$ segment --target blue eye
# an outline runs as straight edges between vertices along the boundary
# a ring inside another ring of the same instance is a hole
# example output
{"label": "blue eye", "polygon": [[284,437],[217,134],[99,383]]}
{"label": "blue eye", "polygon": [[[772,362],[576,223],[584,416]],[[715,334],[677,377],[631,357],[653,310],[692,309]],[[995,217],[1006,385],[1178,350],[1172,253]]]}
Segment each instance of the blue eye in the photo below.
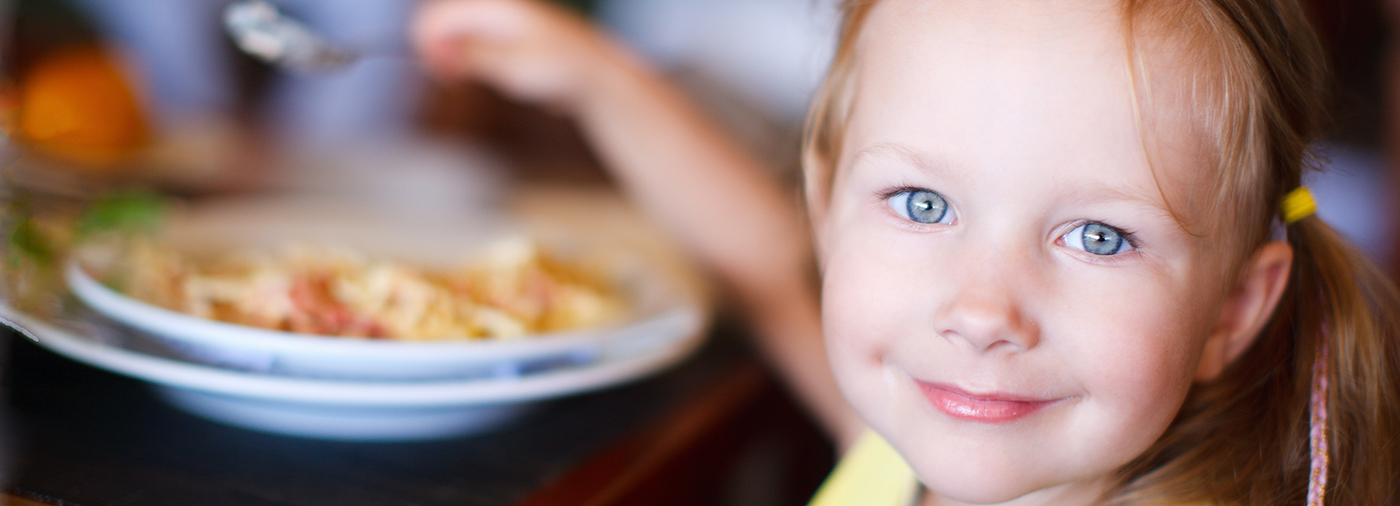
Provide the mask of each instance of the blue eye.
{"label": "blue eye", "polygon": [[919,223],[932,224],[936,223],[951,224],[954,216],[946,200],[938,193],[926,190],[906,190],[889,197],[887,202],[891,209],[902,217]]}
{"label": "blue eye", "polygon": [[1062,237],[1066,245],[1095,255],[1108,256],[1132,251],[1133,247],[1123,231],[1105,224],[1096,222],[1089,222],[1079,226]]}

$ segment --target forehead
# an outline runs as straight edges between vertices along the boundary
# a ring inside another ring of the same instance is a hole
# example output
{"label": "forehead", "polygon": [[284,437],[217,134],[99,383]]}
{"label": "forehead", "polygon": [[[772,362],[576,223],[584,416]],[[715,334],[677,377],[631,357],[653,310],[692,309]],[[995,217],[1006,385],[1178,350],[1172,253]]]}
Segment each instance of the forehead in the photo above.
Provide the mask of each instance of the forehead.
{"label": "forehead", "polygon": [[1155,151],[1150,165],[1135,101],[1121,9],[1116,2],[1012,1],[1003,2],[887,0],[877,5],[863,27],[856,49],[855,94],[843,144],[841,166],[847,166],[862,150],[876,144],[896,144],[945,160],[952,166],[975,166],[983,176],[1016,171],[1021,178],[1028,167],[1044,169],[1033,175],[1062,180],[1075,176],[1130,180],[1158,194],[1153,168],[1175,172],[1194,155],[1195,146],[1173,130],[1185,131],[1184,125],[1156,124],[1151,135],[1169,149]]}

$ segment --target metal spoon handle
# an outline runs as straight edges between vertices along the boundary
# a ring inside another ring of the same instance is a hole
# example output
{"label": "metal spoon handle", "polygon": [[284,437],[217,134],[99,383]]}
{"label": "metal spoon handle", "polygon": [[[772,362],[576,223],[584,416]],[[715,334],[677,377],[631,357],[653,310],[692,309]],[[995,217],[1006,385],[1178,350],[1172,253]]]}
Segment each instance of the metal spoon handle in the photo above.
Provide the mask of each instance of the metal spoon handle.
{"label": "metal spoon handle", "polygon": [[309,73],[333,71],[345,67],[359,59],[362,55],[356,52],[336,47],[309,27],[279,12],[275,6],[263,0],[244,0],[230,4],[225,8],[223,18],[225,29],[239,49],[255,58],[293,72]]}

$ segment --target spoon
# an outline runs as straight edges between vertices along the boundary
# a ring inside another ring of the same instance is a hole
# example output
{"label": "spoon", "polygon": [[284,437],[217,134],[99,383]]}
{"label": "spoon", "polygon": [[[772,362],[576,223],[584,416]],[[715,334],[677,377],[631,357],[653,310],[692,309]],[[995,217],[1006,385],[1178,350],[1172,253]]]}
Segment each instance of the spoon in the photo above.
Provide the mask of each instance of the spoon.
{"label": "spoon", "polygon": [[260,60],[292,72],[301,73],[322,73],[341,69],[360,59],[361,53],[337,47],[309,27],[279,12],[275,6],[263,0],[241,0],[228,4],[223,13],[224,28],[240,50]]}

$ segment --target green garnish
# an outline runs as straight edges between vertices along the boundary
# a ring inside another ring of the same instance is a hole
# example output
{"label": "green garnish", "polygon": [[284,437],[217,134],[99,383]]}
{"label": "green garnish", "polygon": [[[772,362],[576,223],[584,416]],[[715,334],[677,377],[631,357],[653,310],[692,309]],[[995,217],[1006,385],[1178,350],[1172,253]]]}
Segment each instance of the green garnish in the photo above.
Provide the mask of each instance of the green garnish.
{"label": "green garnish", "polygon": [[164,223],[170,207],[169,201],[157,194],[143,191],[135,191],[109,195],[98,199],[78,220],[76,232],[79,240],[106,233],[135,234],[149,234],[158,231]]}
{"label": "green garnish", "polygon": [[[47,238],[42,234],[32,220],[26,219],[18,222],[9,235],[8,243],[15,252],[31,259],[40,264],[49,264],[55,257],[54,249]],[[20,256],[11,256],[11,268],[18,269]]]}

